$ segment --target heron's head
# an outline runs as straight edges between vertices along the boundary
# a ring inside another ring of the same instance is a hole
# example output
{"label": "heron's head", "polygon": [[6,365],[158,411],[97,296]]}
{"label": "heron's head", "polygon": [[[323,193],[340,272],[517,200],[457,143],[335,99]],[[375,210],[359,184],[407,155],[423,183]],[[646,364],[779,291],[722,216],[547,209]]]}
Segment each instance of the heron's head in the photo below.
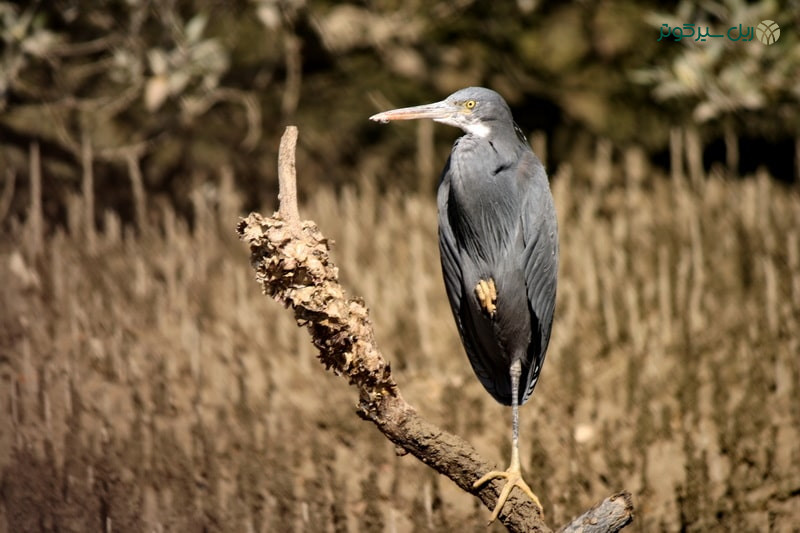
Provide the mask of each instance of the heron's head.
{"label": "heron's head", "polygon": [[392,120],[405,120],[429,118],[435,121],[457,127],[468,133],[482,137],[488,137],[495,128],[502,128],[513,127],[513,119],[509,108],[504,99],[495,91],[480,87],[469,87],[455,92],[442,101],[435,103],[386,111],[372,116],[371,120],[385,123]]}

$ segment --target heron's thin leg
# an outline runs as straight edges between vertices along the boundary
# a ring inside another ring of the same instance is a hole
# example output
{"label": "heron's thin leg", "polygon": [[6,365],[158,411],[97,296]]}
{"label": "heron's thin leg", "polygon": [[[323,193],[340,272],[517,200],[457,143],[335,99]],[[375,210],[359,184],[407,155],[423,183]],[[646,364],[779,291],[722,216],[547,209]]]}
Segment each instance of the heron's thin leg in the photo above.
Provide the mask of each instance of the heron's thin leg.
{"label": "heron's thin leg", "polygon": [[494,522],[514,487],[519,487],[541,510],[542,506],[539,500],[522,477],[519,455],[519,383],[521,375],[521,363],[519,359],[515,359],[512,363],[510,368],[512,403],[512,448],[511,463],[507,471],[491,471],[483,476],[473,484],[473,488],[477,488],[493,478],[502,477],[506,479],[506,483],[501,491],[490,519],[489,523]]}
{"label": "heron's thin leg", "polygon": [[519,456],[519,384],[521,373],[521,363],[519,359],[515,359],[512,363],[510,369],[512,404],[512,452],[510,469],[514,469],[521,471]]}

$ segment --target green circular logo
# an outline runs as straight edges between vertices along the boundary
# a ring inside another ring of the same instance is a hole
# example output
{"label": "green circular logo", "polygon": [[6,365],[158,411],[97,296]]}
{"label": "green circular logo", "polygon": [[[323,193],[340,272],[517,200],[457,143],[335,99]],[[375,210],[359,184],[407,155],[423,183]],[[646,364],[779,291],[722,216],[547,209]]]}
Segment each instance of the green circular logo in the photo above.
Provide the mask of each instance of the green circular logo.
{"label": "green circular logo", "polygon": [[780,28],[778,24],[771,20],[763,20],[758,25],[756,29],[756,36],[764,45],[771,45],[778,41],[780,34]]}

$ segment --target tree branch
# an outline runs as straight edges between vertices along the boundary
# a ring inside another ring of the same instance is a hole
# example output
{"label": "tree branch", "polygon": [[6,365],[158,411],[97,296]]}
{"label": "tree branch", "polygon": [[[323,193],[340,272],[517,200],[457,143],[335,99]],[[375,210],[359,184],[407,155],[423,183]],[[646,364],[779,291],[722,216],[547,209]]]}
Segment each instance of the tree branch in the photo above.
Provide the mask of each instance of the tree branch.
{"label": "tree branch", "polygon": [[278,161],[280,214],[285,221],[294,227],[299,221],[299,216],[297,203],[296,182],[296,170],[295,165],[296,157],[296,145],[298,134],[297,126],[287,126],[280,142]]}
{"label": "tree branch", "polygon": [[[240,222],[237,228],[240,238],[249,244],[256,278],[266,293],[293,310],[299,325],[308,327],[322,363],[337,374],[344,376],[359,391],[359,415],[375,424],[393,443],[449,478],[464,490],[476,495],[488,508],[493,508],[503,484],[499,480],[474,490],[472,485],[481,475],[494,468],[460,437],[446,432],[424,419],[404,399],[391,374],[390,366],[378,350],[366,304],[359,298],[348,298],[338,280],[338,269],[330,259],[328,242],[312,221],[299,221],[296,202],[294,147],[298,130],[290,125],[282,138],[279,158],[280,208],[270,219],[254,212]],[[632,521],[633,511],[630,494],[626,492],[611,496],[565,526],[561,531],[617,531]],[[540,509],[527,499],[513,493],[498,517],[510,531],[550,532],[548,526],[543,522]]]}
{"label": "tree branch", "polygon": [[597,533],[618,531],[633,521],[634,513],[634,508],[631,494],[625,490],[607,498],[559,529],[557,533]]}

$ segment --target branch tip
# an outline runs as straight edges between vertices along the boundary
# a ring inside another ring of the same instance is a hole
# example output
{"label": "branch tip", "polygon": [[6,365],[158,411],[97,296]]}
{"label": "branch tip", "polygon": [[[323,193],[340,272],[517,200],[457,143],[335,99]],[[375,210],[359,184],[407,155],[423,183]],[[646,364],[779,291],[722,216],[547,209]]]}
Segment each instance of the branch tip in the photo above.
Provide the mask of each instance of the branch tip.
{"label": "branch tip", "polygon": [[293,125],[288,125],[281,138],[279,150],[278,165],[280,214],[282,219],[291,226],[299,226],[299,215],[297,201],[296,176],[296,146],[298,135],[298,128]]}

